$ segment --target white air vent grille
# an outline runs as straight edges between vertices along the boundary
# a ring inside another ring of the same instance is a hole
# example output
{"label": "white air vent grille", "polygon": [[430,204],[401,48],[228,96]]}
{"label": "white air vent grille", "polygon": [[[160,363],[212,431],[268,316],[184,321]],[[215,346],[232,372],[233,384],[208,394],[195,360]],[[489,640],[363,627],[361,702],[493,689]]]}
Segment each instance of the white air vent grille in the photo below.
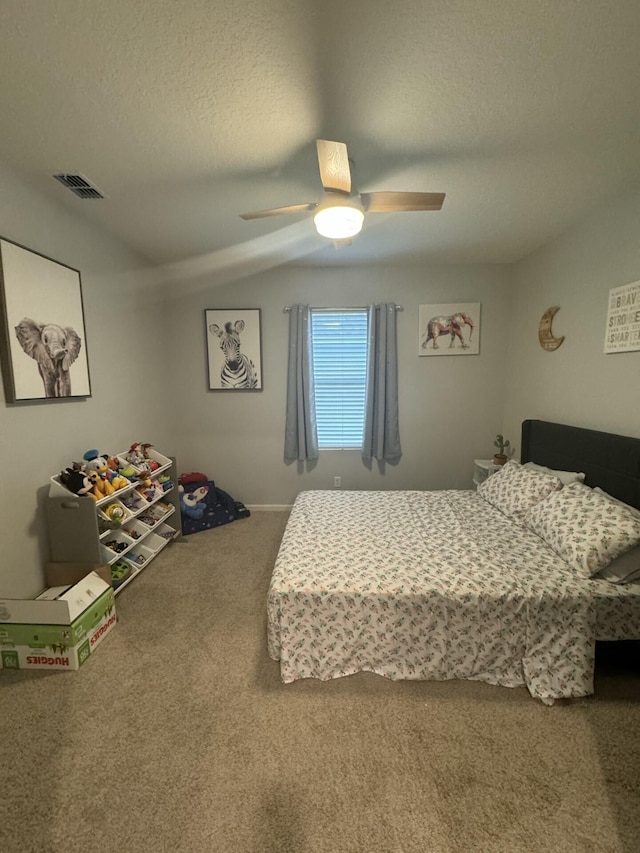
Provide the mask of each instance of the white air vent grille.
{"label": "white air vent grille", "polygon": [[90,181],[80,174],[59,173],[52,176],[79,197],[83,199],[102,199],[106,196],[94,185]]}

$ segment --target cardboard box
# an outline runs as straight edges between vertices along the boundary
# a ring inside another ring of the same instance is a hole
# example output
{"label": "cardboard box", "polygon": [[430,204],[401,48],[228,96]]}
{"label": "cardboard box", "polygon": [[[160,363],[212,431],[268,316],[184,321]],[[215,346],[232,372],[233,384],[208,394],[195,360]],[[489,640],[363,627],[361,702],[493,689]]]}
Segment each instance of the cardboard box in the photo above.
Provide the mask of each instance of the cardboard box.
{"label": "cardboard box", "polygon": [[[61,604],[74,616],[65,622],[19,622],[14,618],[0,623],[0,666],[4,669],[50,669],[77,670],[116,625],[115,599],[113,589],[93,572],[80,583],[69,588],[63,587],[59,598],[52,601],[47,590],[40,598],[30,601],[9,600],[12,608],[12,615],[33,612],[33,608],[45,615],[50,607]],[[86,606],[75,612],[85,598],[89,597]],[[2,606],[6,601],[0,603],[0,615]]]}
{"label": "cardboard box", "polygon": [[48,587],[54,587],[62,585],[70,585],[78,583],[92,571],[96,572],[106,583],[111,584],[112,582],[110,567],[108,564],[94,563],[51,562],[45,564],[45,579]]}
{"label": "cardboard box", "polygon": [[79,582],[60,591],[54,599],[49,599],[50,592],[46,590],[36,599],[0,599],[0,623],[6,622],[24,624],[48,624],[69,625],[92,603],[112,586],[94,572],[91,572]]}

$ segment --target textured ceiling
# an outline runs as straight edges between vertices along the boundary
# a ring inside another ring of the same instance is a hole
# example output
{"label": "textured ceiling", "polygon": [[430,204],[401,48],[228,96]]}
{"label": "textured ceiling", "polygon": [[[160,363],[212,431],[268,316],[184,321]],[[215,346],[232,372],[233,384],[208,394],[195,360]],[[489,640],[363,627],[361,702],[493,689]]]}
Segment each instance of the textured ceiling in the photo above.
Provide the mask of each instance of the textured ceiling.
{"label": "textured ceiling", "polygon": [[[636,0],[384,0],[107,0],[9,0],[0,4],[0,161],[41,192],[115,234],[156,265],[193,264],[230,269],[295,261],[314,264],[380,262],[512,262],[540,246],[609,196],[640,182],[640,3]],[[316,235],[309,213],[243,222],[239,213],[318,199],[321,191],[314,140],[319,137],[347,142],[357,190],[415,190],[447,193],[442,212],[370,214],[352,246],[338,250]],[[105,200],[80,201],[50,176],[58,171],[83,173],[108,196]]]}

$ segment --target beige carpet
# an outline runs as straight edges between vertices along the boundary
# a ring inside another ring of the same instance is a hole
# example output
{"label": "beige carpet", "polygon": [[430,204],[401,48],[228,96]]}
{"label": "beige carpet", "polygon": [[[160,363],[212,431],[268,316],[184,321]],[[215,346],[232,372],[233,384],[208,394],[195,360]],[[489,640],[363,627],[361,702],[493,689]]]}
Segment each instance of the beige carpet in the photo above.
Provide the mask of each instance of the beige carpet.
{"label": "beige carpet", "polygon": [[114,851],[185,853],[409,853],[587,851],[625,853],[640,850],[640,676],[634,648],[619,644],[599,661],[596,697],[544,708],[523,689],[512,690],[468,682],[392,682],[367,673],[330,682],[280,683],[277,663],[266,656],[265,602],[270,573],[287,517],[285,513],[254,513],[251,517],[173,544],[117,598],[119,625],[78,673],[0,673],[0,850],[6,853],[110,853]]}

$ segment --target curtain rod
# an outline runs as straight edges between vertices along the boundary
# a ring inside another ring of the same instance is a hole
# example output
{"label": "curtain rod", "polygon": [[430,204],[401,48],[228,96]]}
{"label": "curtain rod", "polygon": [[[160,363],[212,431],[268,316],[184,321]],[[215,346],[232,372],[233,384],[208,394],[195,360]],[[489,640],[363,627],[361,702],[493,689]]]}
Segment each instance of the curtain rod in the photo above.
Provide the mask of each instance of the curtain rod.
{"label": "curtain rod", "polygon": [[[317,311],[362,311],[367,310],[368,306],[358,307],[348,306],[350,307],[312,307],[311,311],[312,310]],[[402,305],[395,305],[396,311],[403,311],[404,309]],[[282,311],[285,313],[290,311],[292,306],[285,306]]]}

